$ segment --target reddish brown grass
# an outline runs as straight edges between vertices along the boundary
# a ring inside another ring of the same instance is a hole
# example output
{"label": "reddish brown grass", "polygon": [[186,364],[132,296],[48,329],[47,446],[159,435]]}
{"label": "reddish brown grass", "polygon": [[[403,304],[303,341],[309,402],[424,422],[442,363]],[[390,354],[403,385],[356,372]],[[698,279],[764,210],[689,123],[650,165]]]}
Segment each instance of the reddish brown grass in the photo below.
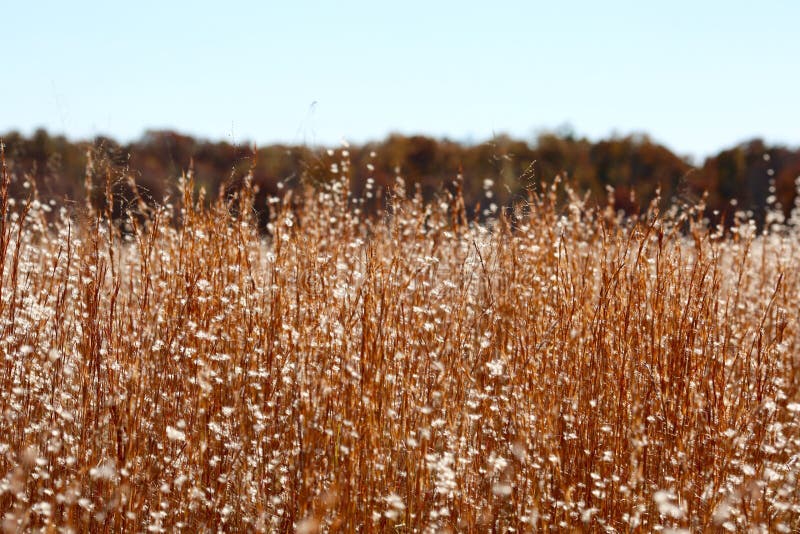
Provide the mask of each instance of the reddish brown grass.
{"label": "reddish brown grass", "polygon": [[515,214],[485,225],[467,224],[457,195],[429,205],[398,190],[384,220],[362,217],[342,181],[277,204],[269,239],[260,235],[248,208],[253,193],[245,188],[234,211],[224,198],[206,207],[193,196],[190,176],[175,204],[152,210],[146,223],[130,221],[130,232],[122,236],[107,214],[91,212],[78,223],[64,210],[50,223],[49,205],[8,199],[4,172],[0,224],[0,517],[6,531],[67,528],[79,531],[234,531],[493,532],[567,530],[646,532],[665,529],[796,532],[800,527],[799,339],[798,335],[800,230],[788,223],[761,235],[745,220],[725,234],[705,227],[698,209],[624,219],[609,206],[589,207],[560,185],[532,194]]}

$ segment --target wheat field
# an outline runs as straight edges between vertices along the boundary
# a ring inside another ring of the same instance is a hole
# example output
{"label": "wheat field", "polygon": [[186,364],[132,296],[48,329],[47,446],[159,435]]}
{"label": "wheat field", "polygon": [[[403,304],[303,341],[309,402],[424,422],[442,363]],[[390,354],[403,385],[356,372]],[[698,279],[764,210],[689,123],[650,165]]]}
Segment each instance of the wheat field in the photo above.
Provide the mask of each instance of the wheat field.
{"label": "wheat field", "polygon": [[4,169],[0,213],[0,518],[4,532],[526,532],[559,531],[628,532],[797,532],[800,528],[800,338],[798,334],[800,291],[800,221],[774,213],[765,232],[741,213],[724,229],[705,224],[702,204],[659,212],[657,202],[639,216],[625,218],[603,199],[588,201],[557,180],[534,189],[511,210],[483,223],[468,220],[458,191],[427,203],[398,183],[382,216],[366,216],[343,178],[272,200],[268,233],[260,232],[253,214],[253,189],[246,184],[237,195],[206,202],[188,174],[181,179],[181,194],[122,222],[88,204],[80,217],[64,206],[8,197],[9,176]]}

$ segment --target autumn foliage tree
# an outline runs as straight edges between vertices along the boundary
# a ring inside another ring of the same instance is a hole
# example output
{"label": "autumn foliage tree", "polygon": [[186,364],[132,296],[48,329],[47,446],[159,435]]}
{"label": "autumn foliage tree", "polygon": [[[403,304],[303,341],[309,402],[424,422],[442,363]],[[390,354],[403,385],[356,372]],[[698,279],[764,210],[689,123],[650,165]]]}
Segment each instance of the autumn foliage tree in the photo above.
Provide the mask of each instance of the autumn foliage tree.
{"label": "autumn foliage tree", "polygon": [[[349,176],[353,195],[362,198],[367,187],[377,192],[363,208],[377,212],[386,207],[382,194],[402,176],[409,194],[421,193],[427,200],[459,181],[470,216],[480,216],[493,203],[495,210],[525,196],[525,192],[538,182],[560,176],[600,203],[611,189],[617,207],[628,212],[640,211],[659,191],[664,205],[694,202],[705,193],[710,218],[729,221],[735,210],[749,211],[758,222],[763,221],[768,205],[779,208],[787,215],[795,203],[797,178],[800,174],[800,149],[766,145],[758,139],[721,151],[696,166],[644,135],[632,135],[592,141],[569,132],[541,134],[531,143],[501,135],[480,144],[466,145],[445,139],[416,136],[391,135],[382,141],[336,149],[276,144],[264,147],[208,141],[172,131],[149,131],[133,143],[121,144],[108,137],[98,137],[89,142],[73,142],[40,129],[27,137],[14,131],[3,135],[12,178],[11,196],[39,195],[43,200],[80,205],[84,200],[86,179],[113,185],[116,215],[139,198],[154,204],[176,194],[178,176],[191,171],[196,186],[204,188],[209,196],[234,195],[247,175],[259,189],[255,204],[266,222],[267,198],[306,182],[319,183],[340,172]],[[101,186],[92,201],[104,203]]]}

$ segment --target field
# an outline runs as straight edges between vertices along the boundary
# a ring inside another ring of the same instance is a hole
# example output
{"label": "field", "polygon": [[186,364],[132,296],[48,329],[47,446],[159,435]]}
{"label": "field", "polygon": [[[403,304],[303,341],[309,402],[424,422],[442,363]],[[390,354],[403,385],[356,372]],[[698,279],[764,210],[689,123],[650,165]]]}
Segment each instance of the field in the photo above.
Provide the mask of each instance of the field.
{"label": "field", "polygon": [[90,204],[77,210],[35,200],[9,199],[5,171],[0,204],[0,520],[5,531],[73,531],[523,532],[584,530],[602,532],[797,532],[800,528],[800,333],[800,225],[775,213],[763,232],[742,213],[725,228],[708,227],[701,204],[625,218],[603,199],[586,200],[558,181],[535,188],[512,210],[482,224],[468,221],[458,192],[427,202],[397,186],[382,218],[365,217],[343,180],[306,188],[273,202],[269,232],[260,232],[252,214],[252,189],[206,203],[188,175],[181,180],[181,195],[158,207],[140,205],[136,216],[121,224]]}

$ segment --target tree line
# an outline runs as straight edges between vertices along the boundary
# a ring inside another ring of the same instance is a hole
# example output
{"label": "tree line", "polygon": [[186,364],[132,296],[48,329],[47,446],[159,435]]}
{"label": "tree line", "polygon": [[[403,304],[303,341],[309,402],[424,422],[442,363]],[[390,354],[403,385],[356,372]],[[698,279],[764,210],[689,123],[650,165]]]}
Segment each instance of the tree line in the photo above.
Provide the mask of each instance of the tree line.
{"label": "tree line", "polygon": [[[593,141],[570,134],[543,133],[533,143],[501,136],[474,146],[422,136],[391,135],[379,142],[333,149],[278,144],[260,147],[199,139],[173,131],[149,131],[134,142],[122,144],[103,136],[87,142],[74,142],[41,129],[27,137],[15,131],[2,135],[8,168],[12,178],[10,195],[24,198],[29,196],[32,183],[41,200],[78,203],[85,200],[87,181],[112,184],[115,216],[121,214],[137,193],[149,202],[160,202],[176,194],[177,178],[191,169],[197,187],[204,187],[209,197],[234,193],[248,175],[259,190],[255,205],[267,210],[267,197],[278,195],[303,183],[319,183],[344,174],[349,179],[354,195],[369,198],[368,208],[378,210],[383,206],[380,192],[392,187],[399,175],[404,180],[410,193],[419,192],[428,200],[458,180],[470,213],[481,213],[488,205],[503,206],[525,196],[527,189],[561,176],[580,192],[587,191],[595,201],[604,202],[611,192],[617,207],[630,213],[643,209],[660,189],[663,204],[693,204],[703,198],[711,219],[730,220],[736,210],[744,212],[761,224],[769,207],[788,215],[797,200],[797,182],[800,177],[800,148],[767,145],[758,138],[721,151],[695,165],[644,135],[628,135]],[[106,198],[102,191],[95,190],[98,204]]]}

